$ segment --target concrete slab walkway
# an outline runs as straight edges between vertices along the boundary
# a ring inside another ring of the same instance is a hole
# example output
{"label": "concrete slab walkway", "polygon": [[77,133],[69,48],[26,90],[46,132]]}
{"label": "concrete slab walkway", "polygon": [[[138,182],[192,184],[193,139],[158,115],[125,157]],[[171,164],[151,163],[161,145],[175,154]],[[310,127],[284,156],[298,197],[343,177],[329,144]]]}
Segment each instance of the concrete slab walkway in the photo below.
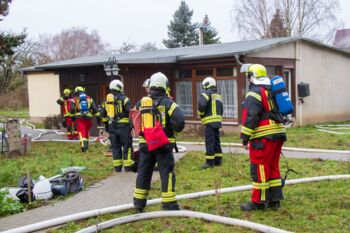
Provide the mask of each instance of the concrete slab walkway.
{"label": "concrete slab walkway", "polygon": [[[0,219],[0,231],[2,231],[30,224],[63,216],[89,210],[91,210],[116,205],[132,203],[133,199],[133,189],[135,184],[136,174],[132,173],[120,173],[118,174],[114,174],[106,179],[97,183],[85,190],[75,195],[67,200],[58,202],[53,205],[41,207],[8,217]],[[308,151],[304,152],[298,151],[284,150],[284,156],[298,158],[316,158],[328,160],[337,160],[350,162],[350,153],[318,152],[312,152]],[[247,151],[240,147],[232,146],[223,147],[224,153],[237,154],[247,154]],[[186,144],[188,151],[203,151],[205,150],[203,145],[196,145]],[[185,153],[179,153],[174,155],[176,160],[180,159]],[[158,172],[154,172],[153,181],[159,179]]]}

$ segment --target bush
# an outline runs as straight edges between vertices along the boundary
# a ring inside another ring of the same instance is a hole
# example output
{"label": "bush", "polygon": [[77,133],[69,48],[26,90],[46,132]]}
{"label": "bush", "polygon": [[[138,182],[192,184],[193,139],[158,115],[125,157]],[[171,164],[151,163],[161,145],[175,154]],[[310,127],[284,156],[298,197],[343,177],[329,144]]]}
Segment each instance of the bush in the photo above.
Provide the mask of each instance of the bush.
{"label": "bush", "polygon": [[0,95],[0,108],[3,109],[12,109],[17,110],[19,109],[28,107],[28,93],[26,81],[22,78],[18,78],[14,80],[13,79],[7,90]]}
{"label": "bush", "polygon": [[0,217],[3,216],[7,216],[5,215],[20,213],[23,209],[23,205],[20,203],[8,197],[7,198],[7,193],[5,192],[0,191]]}
{"label": "bush", "polygon": [[44,119],[43,124],[44,124],[44,128],[47,129],[59,129],[61,124],[62,120],[60,115],[53,115],[51,116],[50,116]]}

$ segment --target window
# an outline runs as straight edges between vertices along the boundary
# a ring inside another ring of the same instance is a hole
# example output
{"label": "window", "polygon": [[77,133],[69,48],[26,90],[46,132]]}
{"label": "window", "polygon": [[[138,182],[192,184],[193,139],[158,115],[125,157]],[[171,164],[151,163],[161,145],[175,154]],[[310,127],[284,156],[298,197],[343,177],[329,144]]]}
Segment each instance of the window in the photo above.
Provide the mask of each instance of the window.
{"label": "window", "polygon": [[276,75],[278,75],[278,70],[276,66],[266,66],[267,73],[268,77],[272,78],[273,77]]}
{"label": "window", "polygon": [[182,69],[184,70],[180,70],[179,73],[179,78],[191,78],[192,76],[192,70],[190,69]]}
{"label": "window", "polygon": [[197,77],[212,76],[213,74],[213,70],[211,69],[197,69],[196,71],[196,75]]}
{"label": "window", "polygon": [[217,76],[233,76],[233,68],[229,67],[231,68],[217,68]]}
{"label": "window", "polygon": [[232,80],[217,80],[217,82],[218,92],[221,94],[224,107],[224,112],[223,117],[236,118],[238,118],[238,114],[237,95],[237,80],[234,80],[230,79]]}
{"label": "window", "polygon": [[192,81],[177,81],[176,84],[176,100],[177,104],[181,107],[184,112],[184,115],[187,116],[193,116],[193,108],[192,89]]}

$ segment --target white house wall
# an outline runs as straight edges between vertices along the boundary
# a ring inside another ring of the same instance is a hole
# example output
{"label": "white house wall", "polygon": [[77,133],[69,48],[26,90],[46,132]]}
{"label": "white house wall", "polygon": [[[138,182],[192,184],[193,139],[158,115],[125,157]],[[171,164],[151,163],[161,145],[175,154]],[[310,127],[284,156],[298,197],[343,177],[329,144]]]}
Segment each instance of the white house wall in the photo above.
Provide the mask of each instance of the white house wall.
{"label": "white house wall", "polygon": [[298,121],[297,124],[301,125],[331,121],[341,121],[350,119],[350,93],[349,89],[350,85],[349,71],[350,63],[350,55],[347,55],[303,41],[299,41],[297,44],[296,53],[297,57],[296,64],[296,83],[302,82],[309,83],[311,96],[304,98],[304,104],[299,103],[296,107],[296,112]]}
{"label": "white house wall", "polygon": [[31,121],[35,122],[39,122],[43,119],[51,115],[60,114],[60,106],[56,102],[60,95],[59,90],[59,76],[51,72],[38,72],[34,73],[27,73],[28,86],[29,108],[29,113]]}
{"label": "white house wall", "polygon": [[264,49],[263,51],[252,53],[246,56],[250,57],[254,57],[271,58],[287,58],[294,59],[295,57],[295,42],[284,45],[276,46],[275,46],[268,49]]}

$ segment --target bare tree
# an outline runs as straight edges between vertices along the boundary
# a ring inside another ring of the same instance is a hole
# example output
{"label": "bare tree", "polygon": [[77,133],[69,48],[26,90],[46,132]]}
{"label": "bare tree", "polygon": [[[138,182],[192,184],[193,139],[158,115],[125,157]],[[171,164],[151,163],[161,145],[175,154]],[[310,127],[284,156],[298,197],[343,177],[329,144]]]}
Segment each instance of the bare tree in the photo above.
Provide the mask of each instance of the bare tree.
{"label": "bare tree", "polygon": [[2,61],[0,63],[0,94],[3,94],[7,89],[10,85],[12,80],[16,77],[16,70],[21,67],[33,65],[33,63],[36,59],[33,51],[35,51],[36,45],[36,44],[30,41],[26,41],[14,49],[14,53],[4,56]]}
{"label": "bare tree", "polygon": [[126,53],[135,52],[137,51],[137,45],[133,42],[123,42],[121,46],[117,49],[115,50],[119,53],[122,54]]}
{"label": "bare tree", "polygon": [[49,62],[62,60],[85,56],[92,56],[101,54],[105,52],[106,44],[102,43],[101,39],[97,31],[93,31],[89,34],[85,28],[76,28],[74,27],[63,31],[53,36],[45,35],[41,35],[39,39],[40,48],[39,51],[42,57],[42,61],[46,63]]}
{"label": "bare tree", "polygon": [[155,43],[149,42],[146,43],[141,45],[139,49],[140,52],[147,51],[151,51],[159,49],[157,48]]}
{"label": "bare tree", "polygon": [[339,7],[339,3],[338,0],[258,0],[247,0],[245,1],[236,1],[232,10],[232,14],[234,21],[233,25],[245,37],[258,39],[263,38],[271,38],[270,23],[276,11],[279,10],[283,19],[287,33],[287,36],[300,36],[309,37],[323,41],[325,41],[325,37],[338,24],[336,15]]}

